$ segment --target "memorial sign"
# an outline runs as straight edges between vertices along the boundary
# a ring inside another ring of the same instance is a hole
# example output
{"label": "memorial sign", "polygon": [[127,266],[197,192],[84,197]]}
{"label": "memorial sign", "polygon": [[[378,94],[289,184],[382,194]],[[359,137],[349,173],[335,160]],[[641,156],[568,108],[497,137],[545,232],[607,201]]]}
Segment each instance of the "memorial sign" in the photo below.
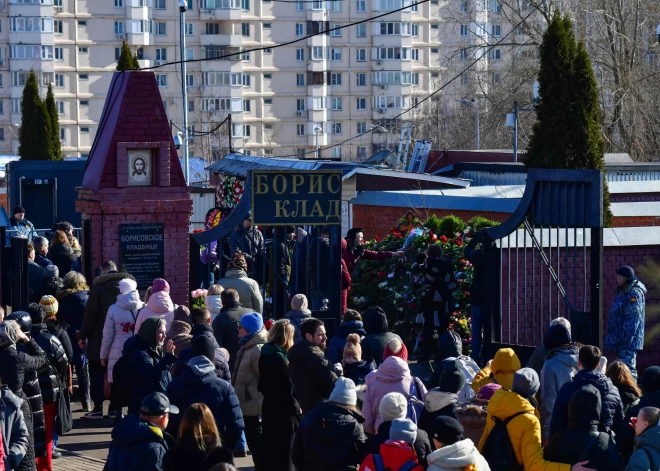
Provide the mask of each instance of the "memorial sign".
{"label": "memorial sign", "polygon": [[121,262],[126,271],[135,277],[139,288],[145,288],[151,285],[154,279],[164,277],[164,223],[151,223],[149,224],[120,224]]}

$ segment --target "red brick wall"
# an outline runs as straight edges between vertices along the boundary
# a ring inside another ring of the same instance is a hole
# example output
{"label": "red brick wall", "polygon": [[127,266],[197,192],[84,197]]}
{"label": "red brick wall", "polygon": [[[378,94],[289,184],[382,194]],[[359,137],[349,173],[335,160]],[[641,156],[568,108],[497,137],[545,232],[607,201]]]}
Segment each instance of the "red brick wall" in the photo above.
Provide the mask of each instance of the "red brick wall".
{"label": "red brick wall", "polygon": [[7,205],[8,205],[8,200],[7,193],[0,193],[0,207],[4,207],[8,214],[10,210]]}
{"label": "red brick wall", "polygon": [[615,217],[613,221],[613,227],[639,227],[660,226],[660,217],[656,216],[634,216],[632,217]]}

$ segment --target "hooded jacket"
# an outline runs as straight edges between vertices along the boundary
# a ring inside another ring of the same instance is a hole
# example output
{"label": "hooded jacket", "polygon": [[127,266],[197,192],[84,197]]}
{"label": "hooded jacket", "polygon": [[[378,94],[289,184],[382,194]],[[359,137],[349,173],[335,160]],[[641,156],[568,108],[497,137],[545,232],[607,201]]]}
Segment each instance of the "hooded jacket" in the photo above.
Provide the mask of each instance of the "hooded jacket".
{"label": "hooded jacket", "polygon": [[374,360],[378,367],[383,361],[385,347],[388,343],[396,334],[389,332],[387,317],[383,309],[377,306],[369,311],[364,318],[364,328],[367,335],[361,342],[362,354],[362,358],[367,361]]}
{"label": "hooded jacket", "polygon": [[219,347],[225,348],[229,353],[229,363],[230,371],[233,370],[236,355],[240,347],[238,333],[240,318],[247,313],[254,312],[250,309],[242,307],[241,303],[234,303],[223,308],[212,324],[213,335]]}
{"label": "hooded jacket", "polygon": [[431,471],[461,471],[466,467],[472,464],[476,466],[476,471],[490,471],[487,461],[478,451],[471,439],[465,439],[451,445],[445,446],[431,453],[427,458],[429,465],[427,469]]}
{"label": "hooded jacket", "polygon": [[346,344],[347,336],[352,333],[358,334],[362,340],[366,335],[362,321],[356,320],[347,320],[349,321],[344,321],[335,329],[334,334],[329,343],[326,356],[332,364],[339,362],[343,359],[343,351]]}
{"label": "hooded jacket", "polygon": [[[660,426],[654,426],[646,429],[636,440],[636,449],[630,458],[626,471],[640,471],[657,470],[660,465]],[[649,462],[649,454],[652,461],[653,462]]]}
{"label": "hooded jacket", "polygon": [[362,360],[355,362],[346,362],[345,359],[342,363],[343,369],[343,376],[352,380],[355,384],[357,386],[365,384],[367,375],[376,370],[376,366],[373,360],[369,362]]}
{"label": "hooded jacket", "polygon": [[617,289],[617,295],[609,311],[607,334],[605,340],[605,347],[609,350],[615,351],[626,350],[642,350],[644,345],[645,307],[645,297],[647,290],[642,282],[636,279]]}
{"label": "hooded jacket", "polygon": [[132,275],[125,273],[114,272],[99,276],[95,279],[91,288],[88,300],[86,304],[84,316],[80,330],[77,335],[78,339],[87,339],[87,349],[86,354],[89,360],[99,361],[106,315],[108,310],[111,305],[116,303],[117,297],[120,293],[119,288],[119,281],[126,278],[135,279]]}
{"label": "hooded jacket", "polygon": [[559,391],[555,403],[550,423],[549,437],[568,426],[568,406],[571,398],[576,391],[583,385],[590,384],[596,387],[601,394],[602,408],[600,419],[601,431],[609,432],[611,430],[618,431],[624,417],[622,402],[617,388],[613,386],[611,380],[604,375],[592,370],[581,370],[573,377],[572,381],[563,385]]}
{"label": "hooded jacket", "polygon": [[80,254],[75,252],[71,246],[67,244],[59,243],[49,247],[48,252],[49,258],[54,265],[56,265],[59,271],[59,276],[62,278],[71,271],[72,265],[78,258]]}
{"label": "hooded jacket", "polygon": [[65,386],[63,379],[66,373],[69,362],[64,349],[61,343],[56,336],[48,332],[46,324],[33,324],[31,335],[34,340],[44,351],[49,362],[47,366],[38,371],[39,384],[43,401],[46,405],[57,401],[60,396],[61,388]]}
{"label": "hooded jacket", "polygon": [[[392,425],[392,421],[381,422],[375,435],[369,436],[367,443],[367,448],[366,452],[369,454],[375,454],[379,453],[382,445],[389,441],[390,431]],[[424,469],[426,469],[427,463],[426,458],[432,451],[432,449],[427,432],[420,428],[418,428],[415,440],[412,446],[417,459]]]}
{"label": "hooded jacket", "polygon": [[105,470],[110,471],[163,471],[163,458],[167,451],[173,444],[172,437],[155,426],[134,415],[128,415],[115,426],[112,432],[112,440]]}
{"label": "hooded jacket", "polygon": [[107,360],[107,374],[108,382],[113,383],[113,378],[112,374],[114,365],[122,355],[123,348],[126,340],[134,335],[136,326],[136,321],[143,304],[137,291],[131,291],[127,293],[118,295],[116,303],[110,306],[104,323],[103,336],[100,352],[101,359]]}
{"label": "hooded jacket", "polygon": [[328,402],[320,402],[316,408],[307,414],[300,424],[295,435],[292,452],[292,461],[298,471],[357,471],[357,464],[363,460],[366,454],[366,437],[362,426],[364,419],[359,413],[344,406]]}
{"label": "hooded jacket", "polygon": [[[382,397],[391,392],[398,392],[409,398],[410,396],[412,377],[407,363],[398,357],[390,356],[379,366],[377,370],[369,374],[366,379],[367,389],[364,398],[364,402],[362,410],[365,420],[365,431],[372,433],[376,431],[383,420],[379,417],[379,405]],[[425,401],[426,389],[420,381],[415,381],[419,395],[418,400]]]}
{"label": "hooded jacket", "polygon": [[244,307],[261,314],[263,310],[263,298],[259,289],[259,284],[254,280],[248,277],[245,271],[238,269],[230,269],[225,272],[225,277],[218,281],[217,284],[221,285],[225,290],[231,288],[235,289],[239,293],[240,304]]}
{"label": "hooded jacket", "polygon": [[458,394],[460,402],[468,402],[476,395],[472,388],[472,383],[474,379],[479,372],[480,368],[473,359],[462,354],[462,339],[455,331],[447,331],[440,336],[438,343],[437,361],[433,365],[433,372],[430,382],[428,386],[433,388],[439,386],[440,382],[440,377],[444,368],[448,363],[455,362],[459,363],[465,376],[466,381],[465,385]]}
{"label": "hooded jacket", "polygon": [[549,437],[550,422],[555,404],[555,401],[561,387],[572,380],[573,376],[578,372],[578,356],[579,350],[576,345],[569,346],[552,349],[548,354],[540,375],[541,389],[541,405],[540,410],[542,418],[542,438],[546,441]]}
{"label": "hooded jacket", "polygon": [[140,312],[135,323],[135,330],[139,331],[140,327],[144,320],[150,317],[160,317],[164,319],[166,323],[166,330],[169,332],[174,316],[174,311],[176,308],[172,301],[169,293],[165,291],[160,291],[150,296],[146,304]]}
{"label": "hooded jacket", "polygon": [[263,400],[263,395],[258,391],[259,373],[259,361],[262,347],[267,341],[266,337],[267,333],[265,329],[251,336],[240,348],[236,355],[235,368],[232,377],[232,384],[239,400],[243,416],[248,416],[257,417],[261,415]]}
{"label": "hooded jacket", "polygon": [[424,401],[424,408],[420,416],[418,427],[428,432],[432,430],[433,421],[440,416],[446,416],[456,418],[455,410],[458,405],[458,395],[454,393],[442,391],[435,389],[431,389],[426,394]]}
{"label": "hooded jacket", "polygon": [[[206,336],[213,340],[215,347],[215,352],[214,364],[216,375],[226,381],[231,382],[231,372],[227,356],[228,350],[218,347],[212,328],[207,324],[199,324],[192,327],[190,345],[200,336]],[[192,356],[192,348],[190,347],[178,352],[175,350],[178,355],[172,373],[173,378],[179,377]]]}
{"label": "hooded jacket", "polygon": [[[244,429],[244,423],[238,399],[232,386],[227,382],[217,377],[213,363],[203,355],[191,358],[180,377],[176,378],[169,384],[166,393],[171,403],[175,405],[182,411],[186,411],[191,404],[198,403],[204,403],[209,407],[215,419],[216,425],[220,433],[223,444],[231,449],[234,448]],[[181,418],[180,414],[176,416],[171,416],[168,430],[178,431]]]}
{"label": "hooded jacket", "polygon": [[535,414],[535,408],[530,401],[516,393],[503,388],[496,391],[490,399],[488,407],[488,415],[485,429],[478,446],[479,452],[483,449],[486,439],[493,428],[494,424],[493,416],[503,420],[519,412],[527,412],[512,419],[507,425],[507,429],[518,463],[523,465],[526,471],[570,471],[570,465],[551,462],[544,460],[541,442],[541,425]]}
{"label": "hooded jacket", "polygon": [[640,399],[638,404],[630,407],[627,412],[624,419],[617,430],[617,446],[621,454],[624,466],[629,459],[634,450],[635,440],[635,432],[629,425],[631,417],[636,417],[641,409],[645,407],[653,407],[660,408],[660,390],[658,391],[644,394]]}
{"label": "hooded jacket", "polygon": [[300,328],[303,321],[307,319],[311,318],[311,311],[306,309],[304,310],[292,310],[288,312],[285,316],[291,322],[294,327],[294,343],[296,343],[301,340],[302,340],[302,336]]}
{"label": "hooded jacket", "polygon": [[[414,451],[409,444],[402,441],[388,440],[381,445],[378,453],[382,458],[385,469],[397,470],[409,462],[419,462]],[[360,466],[359,471],[372,471],[377,469],[374,461],[373,454],[369,454],[365,459]],[[410,471],[420,471],[424,469],[420,463]]]}
{"label": "hooded jacket", "polygon": [[546,460],[564,463],[572,465],[582,461],[589,460],[588,467],[600,471],[617,471],[621,469],[619,453],[613,440],[608,434],[598,430],[600,421],[601,401],[600,392],[593,386],[588,384],[579,388],[572,397],[569,403],[568,409],[569,422],[567,428],[556,433],[552,438],[544,450],[544,456]]}
{"label": "hooded jacket", "polygon": [[12,471],[20,464],[27,451],[29,443],[29,434],[21,408],[23,400],[12,393],[6,385],[3,385],[0,391],[0,429],[2,432],[2,443],[4,454],[4,469],[7,471]]}
{"label": "hooded jacket", "polygon": [[304,415],[313,409],[322,400],[328,398],[334,387],[337,376],[331,369],[332,365],[324,358],[323,350],[304,339],[292,346],[288,353],[289,366],[288,372]]}
{"label": "hooded jacket", "polygon": [[513,374],[522,367],[517,356],[513,350],[509,348],[504,348],[497,351],[490,367],[486,365],[474,378],[472,384],[472,389],[476,394],[485,384],[495,383],[500,384],[503,389],[512,390]]}
{"label": "hooded jacket", "polygon": [[209,295],[205,297],[205,304],[211,315],[211,321],[212,323],[220,312],[222,308],[221,295]]}

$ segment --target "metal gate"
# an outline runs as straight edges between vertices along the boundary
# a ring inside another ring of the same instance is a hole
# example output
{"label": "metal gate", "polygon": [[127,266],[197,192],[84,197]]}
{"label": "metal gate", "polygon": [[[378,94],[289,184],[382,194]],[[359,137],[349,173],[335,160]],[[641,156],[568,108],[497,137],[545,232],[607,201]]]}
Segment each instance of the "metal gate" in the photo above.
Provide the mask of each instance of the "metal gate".
{"label": "metal gate", "polygon": [[562,316],[571,320],[573,341],[602,347],[603,209],[603,172],[594,170],[559,170],[529,169],[524,195],[518,207],[511,217],[500,225],[486,230],[483,244],[484,262],[484,315],[491,320],[484,333],[485,354],[490,358],[499,347],[510,346],[525,354],[525,347],[534,347],[542,344],[544,332],[552,319]]}

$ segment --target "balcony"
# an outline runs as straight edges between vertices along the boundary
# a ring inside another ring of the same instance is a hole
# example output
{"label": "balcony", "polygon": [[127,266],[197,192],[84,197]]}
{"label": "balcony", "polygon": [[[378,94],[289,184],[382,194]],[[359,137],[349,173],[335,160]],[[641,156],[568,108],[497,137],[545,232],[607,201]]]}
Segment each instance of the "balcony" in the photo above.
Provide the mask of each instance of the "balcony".
{"label": "balcony", "polygon": [[240,47],[242,44],[242,39],[241,35],[237,34],[201,34],[201,46],[223,46]]}
{"label": "balcony", "polygon": [[242,59],[240,52],[241,52],[241,47],[232,47],[226,46],[222,47],[214,46],[206,46],[202,53],[204,59],[215,59],[221,61],[240,62]]}
{"label": "balcony", "polygon": [[200,3],[200,20],[206,21],[207,20],[237,20],[241,19],[241,0],[202,0]]}

